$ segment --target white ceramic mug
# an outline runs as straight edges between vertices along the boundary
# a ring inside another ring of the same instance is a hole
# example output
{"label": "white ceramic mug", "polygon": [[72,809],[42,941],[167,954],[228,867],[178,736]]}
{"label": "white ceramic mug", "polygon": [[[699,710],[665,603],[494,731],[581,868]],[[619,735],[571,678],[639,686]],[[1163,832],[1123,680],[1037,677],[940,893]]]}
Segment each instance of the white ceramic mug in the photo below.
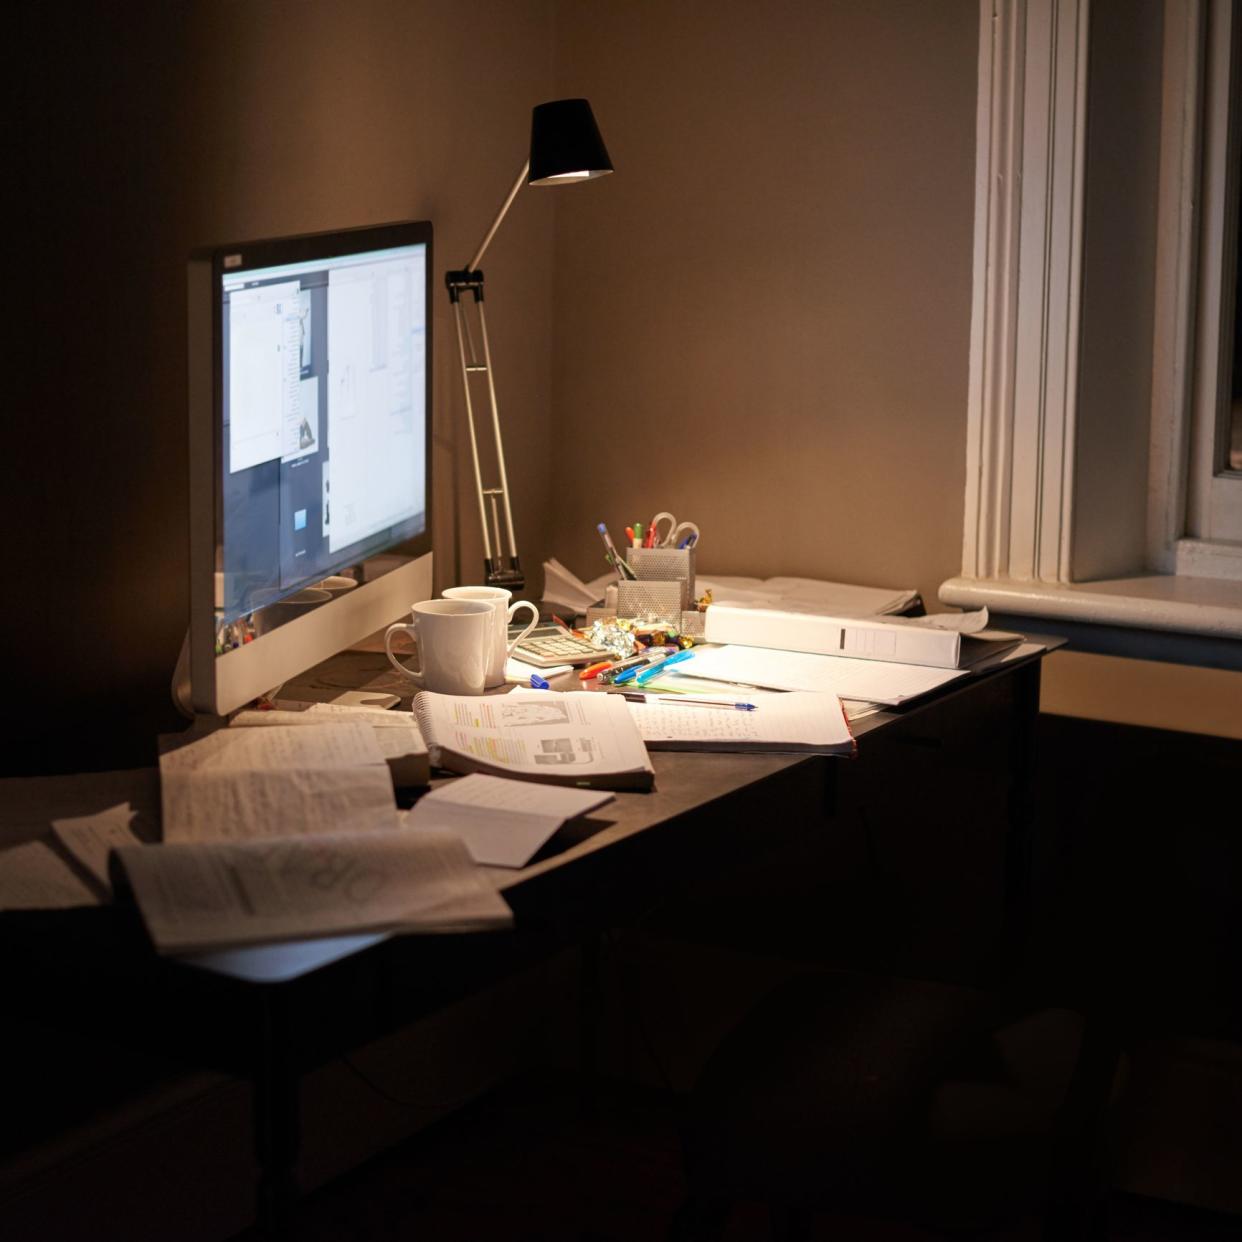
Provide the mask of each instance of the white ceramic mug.
{"label": "white ceramic mug", "polygon": [[[412,605],[412,623],[400,623],[389,626],[385,634],[385,648],[392,665],[420,688],[439,693],[459,695],[478,695],[483,694],[493,619],[490,603],[470,600],[438,599]],[[407,668],[393,655],[392,640],[399,633],[405,633],[417,642],[420,669]]]}
{"label": "white ceramic mug", "polygon": [[[484,601],[492,607],[494,614],[487,661],[486,684],[489,688],[505,684],[505,662],[518,643],[530,633],[539,621],[538,607],[529,601],[520,600],[510,605],[512,594],[508,589],[485,586],[460,586],[445,589],[442,593],[446,599]],[[524,608],[530,610],[532,619],[520,635],[511,641],[508,640],[508,626],[517,611]]]}

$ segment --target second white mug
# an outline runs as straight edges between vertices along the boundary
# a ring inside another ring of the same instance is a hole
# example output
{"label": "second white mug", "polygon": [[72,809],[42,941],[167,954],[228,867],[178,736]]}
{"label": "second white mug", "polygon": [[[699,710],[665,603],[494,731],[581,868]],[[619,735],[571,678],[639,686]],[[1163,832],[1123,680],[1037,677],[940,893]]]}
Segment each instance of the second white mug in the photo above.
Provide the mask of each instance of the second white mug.
{"label": "second white mug", "polygon": [[[520,600],[510,604],[512,594],[508,589],[485,586],[460,586],[445,589],[441,594],[448,599],[486,602],[492,606],[494,614],[488,653],[485,684],[489,688],[505,684],[505,663],[516,645],[534,629],[539,619],[538,607],[529,601]],[[530,609],[532,619],[520,635],[511,641],[508,640],[508,626],[519,609]]]}

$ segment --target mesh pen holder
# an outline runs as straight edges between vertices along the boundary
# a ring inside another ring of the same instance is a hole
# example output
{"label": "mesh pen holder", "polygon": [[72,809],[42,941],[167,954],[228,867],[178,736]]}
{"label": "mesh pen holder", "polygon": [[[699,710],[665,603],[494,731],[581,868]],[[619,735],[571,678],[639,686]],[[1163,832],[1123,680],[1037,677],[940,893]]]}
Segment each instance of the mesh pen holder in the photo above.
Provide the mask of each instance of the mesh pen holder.
{"label": "mesh pen holder", "polygon": [[641,582],[660,582],[679,581],[685,584],[685,596],[682,608],[688,607],[693,600],[695,588],[695,549],[691,547],[686,549],[664,548],[632,548],[623,554]]}
{"label": "mesh pen holder", "polygon": [[630,548],[626,560],[637,576],[637,581],[618,582],[618,615],[633,616],[639,620],[655,620],[679,625],[681,613],[693,602],[694,576],[694,549],[654,548]]}
{"label": "mesh pen holder", "polygon": [[685,583],[677,580],[670,581],[628,580],[617,583],[617,615],[643,622],[661,622],[675,625],[679,623],[684,601]]}

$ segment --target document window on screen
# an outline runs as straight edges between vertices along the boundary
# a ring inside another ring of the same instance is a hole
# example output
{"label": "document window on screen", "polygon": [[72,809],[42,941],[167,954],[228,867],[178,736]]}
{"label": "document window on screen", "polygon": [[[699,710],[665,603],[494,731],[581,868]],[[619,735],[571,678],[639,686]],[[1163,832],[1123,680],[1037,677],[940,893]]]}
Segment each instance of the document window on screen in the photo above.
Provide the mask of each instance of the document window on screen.
{"label": "document window on screen", "polygon": [[230,621],[366,557],[378,548],[426,531],[426,246],[414,245],[224,275],[222,287],[223,417],[222,456],[222,620]]}

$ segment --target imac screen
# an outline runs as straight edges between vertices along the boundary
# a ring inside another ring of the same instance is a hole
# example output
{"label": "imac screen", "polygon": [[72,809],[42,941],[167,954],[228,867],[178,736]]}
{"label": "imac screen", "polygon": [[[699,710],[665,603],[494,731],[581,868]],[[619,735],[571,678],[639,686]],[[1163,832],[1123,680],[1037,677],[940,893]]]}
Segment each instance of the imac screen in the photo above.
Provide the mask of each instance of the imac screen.
{"label": "imac screen", "polygon": [[[219,322],[217,340],[219,375],[217,627],[244,629],[251,613],[291,596],[395,544],[422,536],[428,531],[427,496],[427,243],[418,243],[229,271],[227,256],[218,272]],[[234,646],[240,637],[218,632],[217,650]]]}

